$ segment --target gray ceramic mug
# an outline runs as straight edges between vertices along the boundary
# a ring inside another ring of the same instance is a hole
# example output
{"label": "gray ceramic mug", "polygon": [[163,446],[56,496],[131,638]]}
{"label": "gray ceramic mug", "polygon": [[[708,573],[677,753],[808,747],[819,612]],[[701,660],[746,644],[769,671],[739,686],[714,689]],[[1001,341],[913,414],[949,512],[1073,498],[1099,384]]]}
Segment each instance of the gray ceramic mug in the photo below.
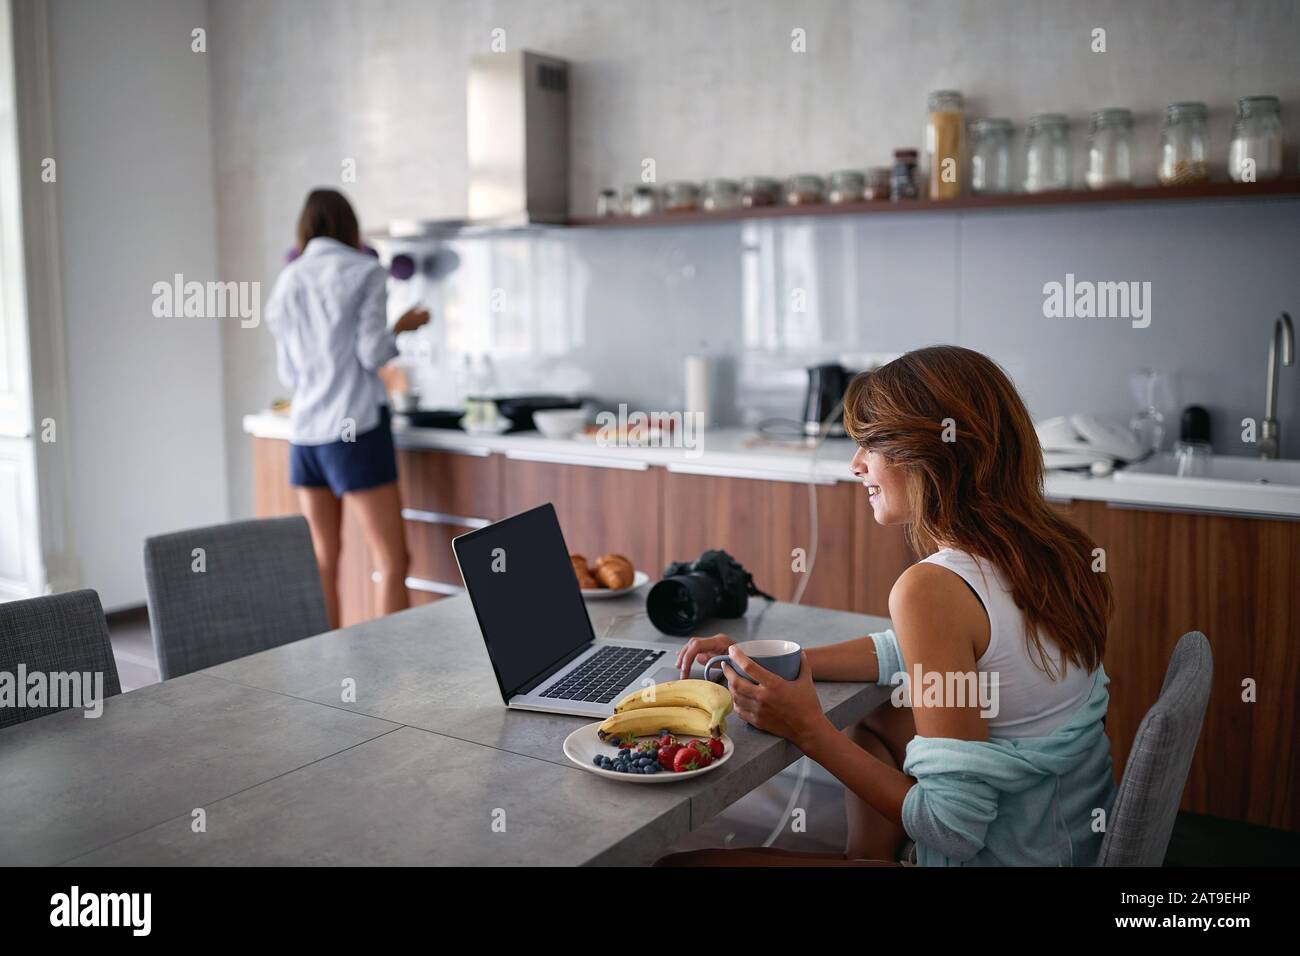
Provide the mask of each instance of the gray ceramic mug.
{"label": "gray ceramic mug", "polygon": [[[781,640],[751,640],[734,645],[744,652],[748,657],[760,666],[786,680],[796,680],[800,672],[801,647],[793,642]],[[704,678],[709,680],[711,668],[717,663],[721,671],[721,662],[725,662],[742,677],[756,684],[726,653],[712,658],[705,665]]]}

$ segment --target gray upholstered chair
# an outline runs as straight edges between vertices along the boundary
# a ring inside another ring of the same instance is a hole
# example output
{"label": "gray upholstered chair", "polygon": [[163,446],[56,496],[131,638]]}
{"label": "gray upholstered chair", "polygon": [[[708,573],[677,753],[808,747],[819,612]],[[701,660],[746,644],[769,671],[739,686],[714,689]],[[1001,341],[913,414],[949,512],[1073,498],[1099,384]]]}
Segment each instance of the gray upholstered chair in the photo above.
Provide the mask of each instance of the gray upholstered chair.
{"label": "gray upholstered chair", "polygon": [[[98,595],[94,590],[79,590],[0,604],[0,671],[17,677],[19,666],[23,666],[27,674],[60,674],[92,674],[90,686],[80,685],[81,701],[65,701],[62,706],[30,707],[0,707],[0,728],[84,704],[88,694],[101,694],[105,698],[120,694],[120,684],[106,622]],[[95,690],[93,674],[103,674],[101,690]]]}
{"label": "gray upholstered chair", "polygon": [[300,516],[245,521],[178,532],[151,538],[144,543],[149,616],[161,676],[164,680],[330,630],[320,579],[307,521]]}
{"label": "gray upholstered chair", "polygon": [[1213,658],[1207,637],[1197,630],[1183,635],[1174,650],[1159,697],[1138,728],[1096,863],[1101,866],[1159,866],[1163,863],[1210,694]]}

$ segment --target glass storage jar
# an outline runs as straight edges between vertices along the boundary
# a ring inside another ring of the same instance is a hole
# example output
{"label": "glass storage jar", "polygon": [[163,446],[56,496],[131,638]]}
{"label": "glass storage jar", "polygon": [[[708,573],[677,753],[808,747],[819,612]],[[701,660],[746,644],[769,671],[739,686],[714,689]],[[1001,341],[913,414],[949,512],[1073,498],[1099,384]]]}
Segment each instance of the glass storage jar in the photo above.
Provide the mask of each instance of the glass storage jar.
{"label": "glass storage jar", "polygon": [[1067,116],[1059,113],[1044,113],[1032,115],[1028,123],[1025,145],[1025,168],[1024,191],[1032,193],[1068,189],[1070,185],[1069,129]]}
{"label": "glass storage jar", "polygon": [[651,215],[659,211],[659,199],[657,191],[652,186],[644,184],[633,184],[624,188],[624,211],[627,215],[636,216],[642,216]]}
{"label": "glass storage jar", "polygon": [[932,199],[952,198],[961,195],[964,112],[964,98],[959,91],[944,90],[931,93],[928,98],[925,149],[928,174],[928,196]]}
{"label": "glass storage jar", "polygon": [[916,171],[918,160],[918,151],[914,149],[899,149],[894,152],[894,165],[891,170],[890,185],[890,197],[891,201],[917,198]]}
{"label": "glass storage jar", "polygon": [[891,167],[871,167],[866,170],[863,198],[870,201],[888,200],[890,196]]}
{"label": "glass storage jar", "polygon": [[1207,152],[1207,109],[1204,103],[1196,102],[1173,103],[1166,108],[1161,128],[1161,150],[1157,174],[1161,185],[1181,185],[1206,181],[1208,177]]}
{"label": "glass storage jar", "polygon": [[785,202],[789,205],[817,204],[823,201],[825,189],[825,183],[820,175],[804,173],[790,177],[786,182],[784,188],[784,194]]}
{"label": "glass storage jar", "polygon": [[1012,191],[1011,159],[1011,144],[1014,131],[1010,121],[1003,118],[986,118],[975,121],[971,128],[972,134],[970,184],[972,193],[1008,193]]}
{"label": "glass storage jar", "polygon": [[1280,103],[1276,96],[1250,96],[1238,99],[1236,106],[1236,116],[1229,148],[1228,169],[1230,178],[1237,182],[1251,182],[1276,178],[1282,174],[1283,142]]}
{"label": "glass storage jar", "polygon": [[621,215],[623,207],[617,191],[613,189],[602,189],[598,195],[595,214],[599,217],[611,217]]}
{"label": "glass storage jar", "polygon": [[841,170],[830,174],[827,191],[827,201],[834,204],[857,202],[862,200],[865,187],[865,178],[861,172],[854,170]]}
{"label": "glass storage jar", "polygon": [[692,211],[698,208],[699,188],[695,183],[688,181],[674,181],[666,184],[663,188],[663,197],[662,206],[664,211],[669,212]]}
{"label": "glass storage jar", "polygon": [[736,208],[740,203],[740,186],[733,180],[721,178],[715,178],[705,181],[702,193],[701,204],[702,208],[707,211],[718,211]]}
{"label": "glass storage jar", "polygon": [[1090,126],[1086,183],[1090,189],[1098,190],[1132,185],[1131,152],[1132,115],[1131,110],[1120,108],[1107,108],[1093,112]]}
{"label": "glass storage jar", "polygon": [[779,201],[780,191],[780,185],[775,179],[759,176],[751,176],[744,179],[741,184],[740,202],[743,207],[753,207],[774,205]]}

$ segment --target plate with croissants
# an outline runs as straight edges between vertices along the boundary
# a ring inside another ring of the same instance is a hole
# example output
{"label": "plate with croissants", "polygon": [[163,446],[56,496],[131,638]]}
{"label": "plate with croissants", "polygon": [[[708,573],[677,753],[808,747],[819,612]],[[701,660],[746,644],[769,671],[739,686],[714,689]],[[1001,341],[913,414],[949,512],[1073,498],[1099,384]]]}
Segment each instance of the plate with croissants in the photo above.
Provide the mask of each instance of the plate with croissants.
{"label": "plate with croissants", "polygon": [[589,562],[585,556],[580,554],[570,554],[571,562],[583,596],[587,599],[597,599],[612,598],[632,592],[646,583],[650,579],[646,573],[635,569],[630,560],[621,554],[604,554]]}

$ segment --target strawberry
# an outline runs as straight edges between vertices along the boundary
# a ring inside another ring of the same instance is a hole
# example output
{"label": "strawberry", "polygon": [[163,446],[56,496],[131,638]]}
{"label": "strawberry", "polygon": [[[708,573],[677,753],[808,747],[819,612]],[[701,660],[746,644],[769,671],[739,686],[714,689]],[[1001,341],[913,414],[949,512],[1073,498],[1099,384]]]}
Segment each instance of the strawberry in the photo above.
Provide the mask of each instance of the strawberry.
{"label": "strawberry", "polygon": [[666,770],[672,771],[674,768],[674,761],[677,754],[683,749],[674,742],[659,748],[657,754],[660,765]]}
{"label": "strawberry", "polygon": [[674,757],[672,769],[676,772],[683,772],[697,770],[704,766],[700,753],[696,747],[687,746],[680,748]]}
{"label": "strawberry", "polygon": [[712,758],[717,759],[721,758],[725,754],[725,749],[721,740],[717,738],[710,738],[707,744],[709,750]]}

